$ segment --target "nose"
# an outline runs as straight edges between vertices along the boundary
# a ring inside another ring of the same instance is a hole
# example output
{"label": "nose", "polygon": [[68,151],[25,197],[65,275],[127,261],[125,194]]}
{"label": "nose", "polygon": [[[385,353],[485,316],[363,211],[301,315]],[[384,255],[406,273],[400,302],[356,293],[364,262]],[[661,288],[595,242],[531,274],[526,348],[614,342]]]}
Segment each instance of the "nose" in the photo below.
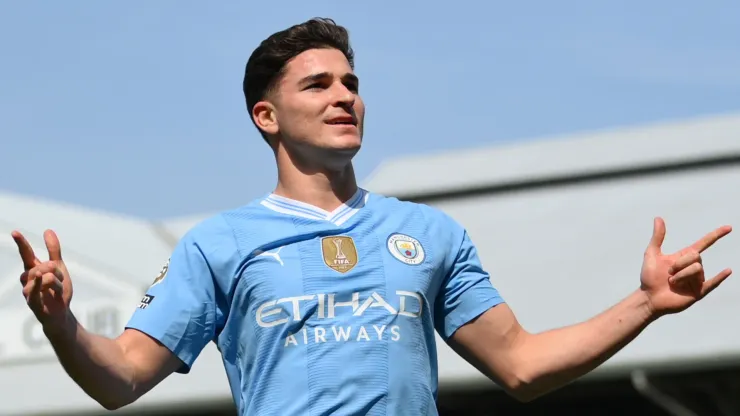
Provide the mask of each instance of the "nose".
{"label": "nose", "polygon": [[334,97],[334,105],[339,107],[348,108],[348,109],[353,107],[356,99],[354,92],[350,90],[343,84],[340,81],[334,89],[335,96]]}

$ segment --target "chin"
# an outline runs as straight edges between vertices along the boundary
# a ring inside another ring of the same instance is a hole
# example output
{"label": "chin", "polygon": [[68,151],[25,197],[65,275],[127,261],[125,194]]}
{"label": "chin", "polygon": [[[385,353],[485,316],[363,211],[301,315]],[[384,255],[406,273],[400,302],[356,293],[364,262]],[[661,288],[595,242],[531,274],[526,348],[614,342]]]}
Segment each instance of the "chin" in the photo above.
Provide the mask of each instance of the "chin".
{"label": "chin", "polygon": [[327,147],[335,150],[358,151],[362,144],[362,139],[357,135],[345,135],[343,136],[335,137],[328,145]]}
{"label": "chin", "polygon": [[344,146],[333,146],[327,149],[326,149],[330,155],[329,154],[328,158],[338,160],[344,160],[348,162],[358,153],[360,149],[360,145],[352,146],[348,144]]}
{"label": "chin", "polygon": [[334,140],[324,146],[324,155],[322,158],[328,167],[332,170],[340,171],[345,168],[359,151],[361,147],[361,139],[357,138],[343,138],[340,140]]}

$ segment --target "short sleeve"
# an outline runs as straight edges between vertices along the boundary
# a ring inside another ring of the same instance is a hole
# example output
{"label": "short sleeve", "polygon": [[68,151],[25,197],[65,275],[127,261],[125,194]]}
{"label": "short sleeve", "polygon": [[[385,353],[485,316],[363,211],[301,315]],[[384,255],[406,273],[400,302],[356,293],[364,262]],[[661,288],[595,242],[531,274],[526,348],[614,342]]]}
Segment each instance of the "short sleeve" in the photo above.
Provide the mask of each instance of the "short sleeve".
{"label": "short sleeve", "polygon": [[504,302],[498,291],[491,282],[489,274],[483,269],[476,248],[465,230],[460,228],[458,235],[462,234],[462,238],[457,239],[458,243],[450,252],[451,265],[448,270],[437,298],[435,306],[435,325],[436,329],[443,339],[447,340],[462,326],[474,319],[492,307]]}
{"label": "short sleeve", "polygon": [[217,336],[217,332],[225,319],[225,307],[217,301],[223,298],[219,283],[232,275],[230,270],[236,253],[231,233],[197,229],[190,232],[179,241],[171,256],[150,287],[135,310],[126,327],[140,331],[159,341],[176,355],[185,365],[176,372],[187,374],[204,347]]}

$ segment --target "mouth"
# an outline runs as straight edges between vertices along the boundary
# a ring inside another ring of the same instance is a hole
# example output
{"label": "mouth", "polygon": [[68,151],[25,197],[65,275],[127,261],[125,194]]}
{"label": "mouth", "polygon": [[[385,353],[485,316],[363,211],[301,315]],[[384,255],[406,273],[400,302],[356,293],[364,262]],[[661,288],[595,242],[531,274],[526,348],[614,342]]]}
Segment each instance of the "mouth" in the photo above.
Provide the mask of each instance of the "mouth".
{"label": "mouth", "polygon": [[356,121],[353,117],[349,116],[345,117],[339,117],[331,119],[326,121],[326,124],[333,125],[353,126],[357,127],[357,123]]}

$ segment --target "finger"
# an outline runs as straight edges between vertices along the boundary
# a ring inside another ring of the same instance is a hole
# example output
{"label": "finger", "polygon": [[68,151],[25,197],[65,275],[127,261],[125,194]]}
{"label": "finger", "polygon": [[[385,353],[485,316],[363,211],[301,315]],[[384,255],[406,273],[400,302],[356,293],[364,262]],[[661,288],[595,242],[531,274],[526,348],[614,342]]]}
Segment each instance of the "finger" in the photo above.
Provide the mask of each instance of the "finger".
{"label": "finger", "polygon": [[22,286],[25,286],[27,284],[28,280],[29,273],[28,271],[24,271],[20,276],[20,282]]}
{"label": "finger", "polygon": [[50,230],[46,230],[44,234],[44,238],[48,252],[49,256],[49,260],[56,261],[62,261],[62,256],[60,243],[58,238],[54,231]]}
{"label": "finger", "polygon": [[46,273],[41,277],[39,291],[47,291],[51,289],[55,292],[55,295],[61,295],[63,288],[62,282],[59,279],[56,274],[52,273]]}
{"label": "finger", "polygon": [[29,304],[30,304],[37,300],[40,292],[40,282],[42,274],[36,271],[28,274],[28,280],[23,290],[23,294]]}
{"label": "finger", "polygon": [[669,268],[669,274],[674,275],[692,264],[696,263],[701,264],[701,255],[697,252],[691,249],[690,249],[676,260],[674,264]]}
{"label": "finger", "polygon": [[700,295],[703,298],[714,290],[732,274],[732,269],[725,269],[719,273],[714,277],[704,283],[701,290]]}
{"label": "finger", "polygon": [[20,279],[21,283],[24,287],[24,296],[30,295],[31,291],[35,284],[34,280],[39,279],[45,274],[50,273],[58,274],[63,275],[56,265],[52,262],[45,262],[22,274]]}
{"label": "finger", "polygon": [[666,234],[666,229],[664,220],[657,216],[654,220],[654,227],[652,236],[647,251],[650,253],[654,253],[656,254],[661,252],[661,248]]}
{"label": "finger", "polygon": [[23,262],[25,270],[27,271],[41,263],[36,256],[31,246],[26,239],[21,233],[17,231],[13,231],[11,234],[15,242],[18,247],[19,253]]}
{"label": "finger", "polygon": [[65,280],[65,276],[63,271],[61,267],[58,266],[54,268],[54,269],[52,272],[60,282],[63,282]]}
{"label": "finger", "polygon": [[63,272],[60,267],[56,267],[53,273],[55,277],[55,279],[58,283],[58,287],[54,287],[54,292],[55,296],[61,299],[63,294],[64,294],[64,284],[63,284],[65,277]]}
{"label": "finger", "polygon": [[29,273],[33,273],[42,275],[46,273],[54,273],[55,269],[59,268],[58,267],[55,262],[51,261],[49,261],[41,263],[29,271]]}
{"label": "finger", "polygon": [[669,278],[669,282],[672,284],[680,284],[689,283],[696,278],[696,276],[700,275],[703,270],[703,266],[699,263],[693,263],[684,268],[674,275]]}
{"label": "finger", "polygon": [[690,247],[700,253],[713,245],[717,241],[728,234],[732,231],[732,226],[723,226],[709,233],[699,240]]}

